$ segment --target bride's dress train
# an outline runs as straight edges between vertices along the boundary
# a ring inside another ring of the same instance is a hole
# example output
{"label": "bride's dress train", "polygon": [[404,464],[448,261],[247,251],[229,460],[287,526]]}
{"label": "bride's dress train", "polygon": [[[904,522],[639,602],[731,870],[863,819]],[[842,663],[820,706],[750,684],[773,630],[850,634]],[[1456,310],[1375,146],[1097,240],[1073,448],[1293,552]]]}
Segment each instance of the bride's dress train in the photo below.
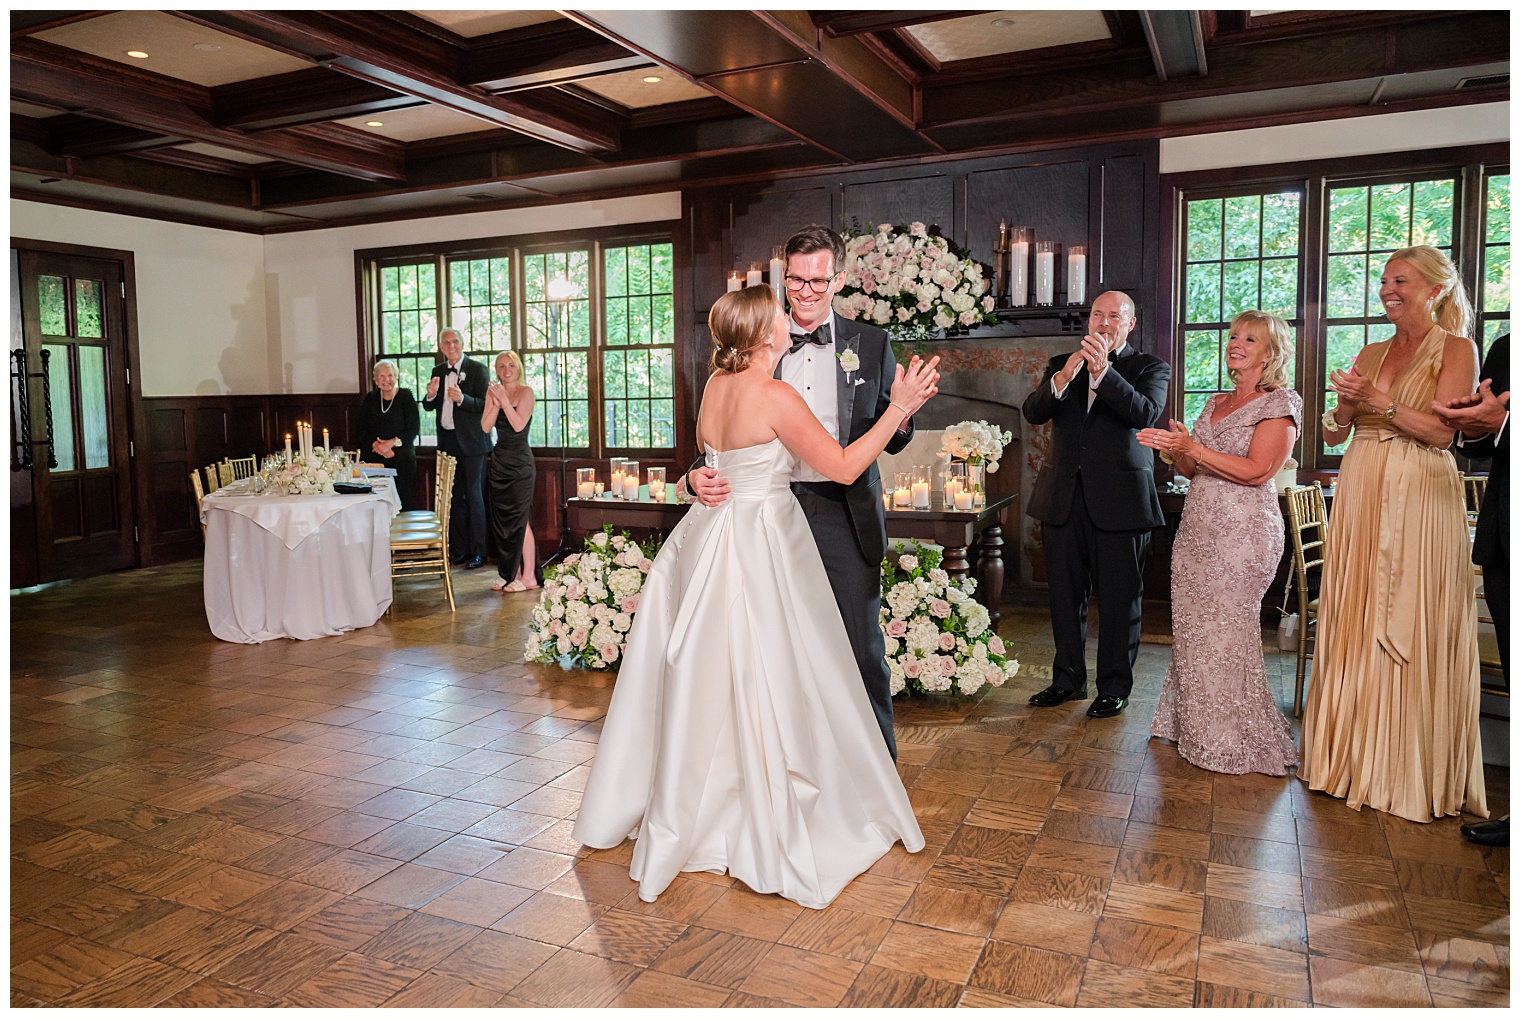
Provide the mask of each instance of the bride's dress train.
{"label": "bride's dress train", "polygon": [[716,509],[694,504],[666,542],[647,577],[574,831],[581,843],[605,849],[637,837],[630,873],[644,900],[652,900],[682,871],[726,872],[760,893],[776,893],[807,907],[821,908],[900,840],[913,853],[925,843],[873,715],[811,531],[788,485],[795,458],[778,440],[718,454],[709,449],[708,460],[731,485],[729,500]]}

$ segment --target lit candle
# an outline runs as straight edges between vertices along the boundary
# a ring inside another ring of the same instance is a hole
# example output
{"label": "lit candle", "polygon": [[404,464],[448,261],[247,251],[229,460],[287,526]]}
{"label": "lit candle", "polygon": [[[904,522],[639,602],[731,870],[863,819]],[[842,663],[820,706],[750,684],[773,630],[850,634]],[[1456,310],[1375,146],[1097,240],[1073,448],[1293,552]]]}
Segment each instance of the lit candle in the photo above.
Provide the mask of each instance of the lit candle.
{"label": "lit candle", "polygon": [[727,292],[734,292],[740,290],[743,286],[743,278],[737,270],[734,270],[729,273],[727,281]]}
{"label": "lit candle", "polygon": [[330,453],[329,436],[329,429],[324,428],[323,432],[324,436],[324,453]]}
{"label": "lit candle", "polygon": [[1054,273],[1055,255],[1053,242],[1043,241],[1036,244],[1035,301],[1036,305],[1052,305],[1054,297]]}
{"label": "lit candle", "polygon": [[1073,246],[1068,254],[1067,286],[1068,304],[1085,304],[1086,286],[1087,258],[1084,246]]}
{"label": "lit candle", "polygon": [[580,499],[588,499],[594,497],[596,484],[594,482],[586,481],[578,482],[577,494]]}
{"label": "lit candle", "polygon": [[666,491],[663,485],[657,485],[650,488],[650,495],[651,501],[663,503],[665,500]]}
{"label": "lit candle", "polygon": [[954,493],[953,503],[956,510],[963,511],[970,510],[973,506],[973,497],[971,492],[958,490]]}
{"label": "lit candle", "polygon": [[947,505],[954,505],[956,496],[961,489],[960,482],[954,478],[950,478],[945,481],[944,488],[944,499]]}
{"label": "lit candle", "polygon": [[1010,245],[1009,284],[1010,306],[1025,306],[1028,299],[1029,242],[1024,228],[1015,228],[1010,234],[1015,238]]}
{"label": "lit candle", "polygon": [[292,437],[291,433],[285,433],[285,456],[288,463],[293,458],[292,453]]}
{"label": "lit candle", "polygon": [[986,496],[984,491],[977,490],[972,493],[972,505],[979,508],[985,506],[986,502]]}
{"label": "lit candle", "polygon": [[611,492],[614,498],[621,498],[623,494],[623,483],[624,475],[622,469],[617,469],[612,472],[611,479]]}
{"label": "lit candle", "polygon": [[757,286],[762,284],[762,271],[759,263],[751,263],[746,274],[745,283],[746,286]]}
{"label": "lit candle", "polygon": [[604,494],[604,486],[603,482],[594,482],[594,494],[599,497]]}
{"label": "lit candle", "polygon": [[893,497],[894,501],[894,507],[899,508],[910,508],[912,504],[912,494],[909,488],[905,486],[895,488]]}
{"label": "lit candle", "polygon": [[890,511],[892,507],[892,490],[884,490],[883,495],[884,511]]}
{"label": "lit candle", "polygon": [[913,481],[911,492],[913,509],[928,509],[930,505],[930,485],[926,480]]}
{"label": "lit candle", "polygon": [[785,264],[783,259],[784,247],[775,247],[769,262],[769,281],[779,303],[784,300],[784,278]]}

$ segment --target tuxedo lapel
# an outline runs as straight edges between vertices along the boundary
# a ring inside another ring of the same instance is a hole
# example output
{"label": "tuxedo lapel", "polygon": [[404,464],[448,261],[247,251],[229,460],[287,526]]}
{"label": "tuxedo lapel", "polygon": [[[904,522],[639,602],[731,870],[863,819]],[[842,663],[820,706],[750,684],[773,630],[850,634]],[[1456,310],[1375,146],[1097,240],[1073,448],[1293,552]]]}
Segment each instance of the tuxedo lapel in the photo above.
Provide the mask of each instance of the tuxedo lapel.
{"label": "tuxedo lapel", "polygon": [[834,318],[834,331],[835,371],[837,384],[838,422],[838,438],[841,446],[848,446],[851,440],[855,381],[858,371],[847,377],[839,357],[848,349],[854,349],[857,355],[859,342],[852,328],[847,325],[847,320],[836,314]]}

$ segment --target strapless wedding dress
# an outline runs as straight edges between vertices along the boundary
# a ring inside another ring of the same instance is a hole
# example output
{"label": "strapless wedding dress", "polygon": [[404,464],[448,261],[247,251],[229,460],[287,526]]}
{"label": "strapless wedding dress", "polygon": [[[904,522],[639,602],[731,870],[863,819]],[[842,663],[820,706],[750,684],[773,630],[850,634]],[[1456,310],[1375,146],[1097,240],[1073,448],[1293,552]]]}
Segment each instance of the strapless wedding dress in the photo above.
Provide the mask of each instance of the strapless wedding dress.
{"label": "strapless wedding dress", "polygon": [[726,872],[760,893],[776,893],[807,907],[823,908],[899,840],[913,853],[925,843],[874,717],[809,525],[788,484],[796,458],[777,440],[726,452],[708,451],[708,461],[731,485],[729,499],[717,509],[694,504],[666,541],[647,577],[573,834],[588,847],[610,848],[633,836],[637,841],[630,868],[643,900],[653,901],[681,871]]}

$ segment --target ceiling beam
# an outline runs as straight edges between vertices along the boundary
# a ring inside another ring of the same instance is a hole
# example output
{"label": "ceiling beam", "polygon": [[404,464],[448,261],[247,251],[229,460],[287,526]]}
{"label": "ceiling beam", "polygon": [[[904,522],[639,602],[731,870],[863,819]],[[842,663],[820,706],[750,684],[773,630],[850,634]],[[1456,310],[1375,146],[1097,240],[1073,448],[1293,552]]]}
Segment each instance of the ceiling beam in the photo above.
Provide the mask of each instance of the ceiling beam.
{"label": "ceiling beam", "polygon": [[90,19],[113,12],[104,10],[90,11],[13,10],[10,15],[10,25],[13,38],[28,35],[69,24]]}
{"label": "ceiling beam", "polygon": [[216,120],[221,126],[246,131],[255,131],[342,119],[423,105],[421,99],[323,68],[315,67],[283,74],[212,87],[211,94]]}
{"label": "ceiling beam", "polygon": [[815,26],[831,37],[836,37],[876,32],[968,16],[985,12],[953,10],[860,10],[856,11],[811,11],[810,16]]}
{"label": "ceiling beam", "polygon": [[410,31],[374,11],[174,11],[178,16],[315,62],[358,79],[481,119],[490,125],[505,128],[580,153],[607,153],[618,148],[617,125],[588,114],[583,120],[568,115],[563,104],[549,104],[534,96],[496,95],[460,80],[461,49]]}
{"label": "ceiling beam", "polygon": [[43,103],[94,118],[175,138],[204,142],[342,175],[367,179],[398,179],[404,176],[404,153],[398,144],[353,130],[315,140],[287,130],[247,135],[214,124],[209,89],[29,38],[12,40],[11,55],[11,97]]}
{"label": "ceiling beam", "polygon": [[471,40],[472,45],[461,53],[459,67],[459,81],[495,93],[569,83],[610,73],[654,66],[648,57],[631,51],[580,25],[565,21],[556,21]]}
{"label": "ceiling beam", "polygon": [[567,16],[620,44],[674,70],[736,106],[786,130],[836,159],[849,162],[936,153],[940,148],[915,129],[913,87],[875,53],[853,38],[826,39],[803,11],[683,10],[599,10],[566,12]]}
{"label": "ceiling beam", "polygon": [[142,152],[182,144],[186,139],[80,116],[67,114],[42,121],[48,133],[48,149],[59,155],[92,157]]}
{"label": "ceiling beam", "polygon": [[1208,76],[1208,67],[1204,47],[1204,36],[1200,12],[1195,10],[1143,10],[1138,12],[1158,80],[1164,82],[1180,78]]}

